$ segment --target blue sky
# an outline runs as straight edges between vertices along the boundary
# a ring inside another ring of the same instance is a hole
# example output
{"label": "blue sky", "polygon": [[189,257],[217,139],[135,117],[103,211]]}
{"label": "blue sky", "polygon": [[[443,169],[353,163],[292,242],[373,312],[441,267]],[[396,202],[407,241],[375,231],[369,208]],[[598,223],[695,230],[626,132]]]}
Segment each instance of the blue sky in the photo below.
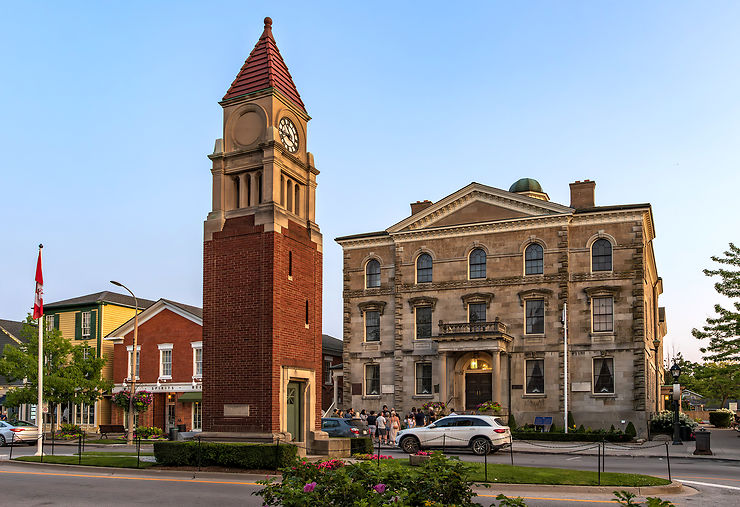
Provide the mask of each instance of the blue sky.
{"label": "blue sky", "polygon": [[308,146],[320,171],[316,217],[324,235],[324,332],[341,338],[341,252],[333,237],[383,229],[408,215],[410,201],[436,200],[474,181],[505,189],[520,177],[537,178],[553,201],[569,204],[568,182],[587,178],[595,180],[597,205],[652,202],[656,224],[655,253],[666,290],[660,301],[668,310],[669,341],[689,359],[700,355],[689,330],[702,323],[718,299],[701,269],[738,237],[740,116],[740,4],[736,2],[385,2],[335,4],[243,2],[53,2],[7,3],[0,6],[0,127],[1,173],[0,224],[4,240],[0,265],[0,318],[22,319],[32,304],[37,243],[43,242],[47,302],[113,288],[107,280],[120,279],[143,298],[165,297],[200,306],[202,286],[202,223],[210,207],[209,154],[221,128],[220,100],[259,37],[265,15],[274,18],[273,33],[310,114]]}

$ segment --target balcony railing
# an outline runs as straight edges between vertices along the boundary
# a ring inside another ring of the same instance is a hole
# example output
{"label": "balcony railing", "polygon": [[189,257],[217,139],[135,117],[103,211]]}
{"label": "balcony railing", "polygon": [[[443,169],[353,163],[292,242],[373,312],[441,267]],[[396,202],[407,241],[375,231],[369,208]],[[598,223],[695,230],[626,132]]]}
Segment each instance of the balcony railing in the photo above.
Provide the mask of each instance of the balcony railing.
{"label": "balcony railing", "polygon": [[440,335],[459,335],[482,334],[506,334],[507,330],[506,325],[497,319],[492,322],[479,322],[449,323],[439,322]]}

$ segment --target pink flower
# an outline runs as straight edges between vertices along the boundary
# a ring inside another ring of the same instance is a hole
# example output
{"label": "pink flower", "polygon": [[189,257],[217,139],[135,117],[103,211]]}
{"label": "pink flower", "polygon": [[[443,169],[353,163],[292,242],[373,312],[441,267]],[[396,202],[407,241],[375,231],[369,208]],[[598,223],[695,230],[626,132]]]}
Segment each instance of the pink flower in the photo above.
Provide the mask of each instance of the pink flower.
{"label": "pink flower", "polygon": [[315,481],[310,483],[305,484],[303,489],[305,493],[308,493],[313,492],[317,484]]}
{"label": "pink flower", "polygon": [[374,486],[374,490],[379,493],[384,493],[386,489],[386,487],[384,484],[380,483]]}

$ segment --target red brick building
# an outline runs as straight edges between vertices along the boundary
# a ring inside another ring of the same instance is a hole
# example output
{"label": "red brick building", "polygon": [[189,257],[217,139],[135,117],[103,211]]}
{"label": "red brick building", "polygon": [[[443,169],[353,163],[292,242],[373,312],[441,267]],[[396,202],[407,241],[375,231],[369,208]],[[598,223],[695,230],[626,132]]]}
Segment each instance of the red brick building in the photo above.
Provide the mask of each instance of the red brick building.
{"label": "red brick building", "polygon": [[322,238],[315,220],[316,170],[312,154],[307,151],[307,124],[310,118],[272,36],[272,21],[267,17],[262,35],[221,102],[224,114],[222,139],[217,139],[212,159],[212,209],[204,223],[203,358],[204,430],[221,439],[226,432],[233,438],[271,441],[275,436],[306,442],[327,439],[320,430],[322,353],[321,323],[322,269]]}
{"label": "red brick building", "polygon": [[[153,392],[153,403],[149,410],[138,415],[137,425],[159,427],[166,431],[179,425],[184,425],[187,431],[202,429],[202,372],[202,309],[165,299],[161,299],[139,314],[137,347],[138,351],[138,371],[136,389]],[[129,389],[133,348],[134,319],[133,318],[108,335],[105,339],[114,343],[113,362],[114,393]],[[110,423],[127,425],[125,411],[114,405]]]}

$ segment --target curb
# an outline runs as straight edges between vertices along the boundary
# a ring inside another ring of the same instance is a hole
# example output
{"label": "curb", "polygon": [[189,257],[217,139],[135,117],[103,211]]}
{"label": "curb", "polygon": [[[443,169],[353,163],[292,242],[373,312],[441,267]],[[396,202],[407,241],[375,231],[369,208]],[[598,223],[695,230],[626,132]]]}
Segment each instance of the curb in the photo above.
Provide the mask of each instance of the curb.
{"label": "curb", "polygon": [[[631,492],[639,496],[659,494],[673,494],[689,492],[690,488],[685,488],[682,483],[674,480],[671,484],[662,486],[631,487],[615,486],[587,486],[565,485],[552,485],[495,483],[477,483],[473,485],[477,492],[485,491],[492,487],[502,492],[519,492],[523,491],[546,492],[577,493],[597,493],[612,494],[615,490]],[[489,488],[482,485],[487,484]]]}

